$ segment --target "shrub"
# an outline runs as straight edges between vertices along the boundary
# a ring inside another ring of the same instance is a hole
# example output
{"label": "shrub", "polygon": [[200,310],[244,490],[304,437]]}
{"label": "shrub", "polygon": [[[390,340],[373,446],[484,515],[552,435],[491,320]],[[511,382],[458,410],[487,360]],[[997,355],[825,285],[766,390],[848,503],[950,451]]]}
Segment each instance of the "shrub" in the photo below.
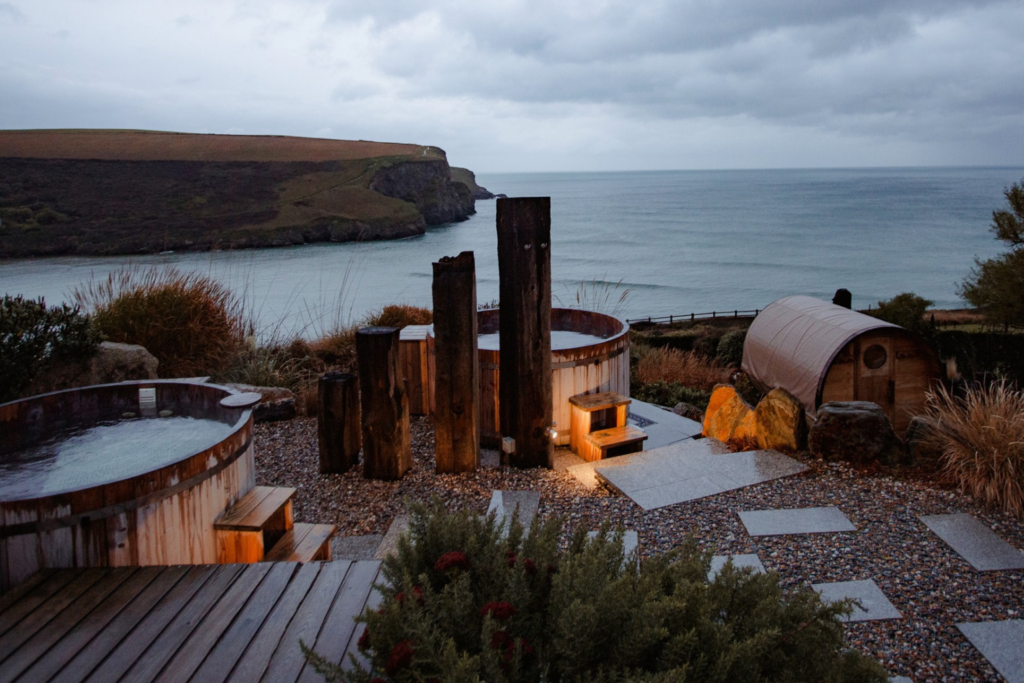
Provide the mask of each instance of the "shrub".
{"label": "shrub", "polygon": [[745,338],[747,334],[747,329],[735,329],[725,333],[720,339],[716,352],[716,360],[723,365],[735,367],[741,367]]}
{"label": "shrub", "polygon": [[359,644],[369,658],[370,672],[353,661],[347,671],[303,647],[312,665],[330,680],[368,681],[385,675],[394,681],[619,681],[623,680],[704,681],[885,681],[883,668],[864,655],[844,649],[844,630],[837,616],[849,612],[849,602],[826,605],[807,587],[784,593],[775,574],[760,574],[728,565],[709,581],[710,551],[701,552],[691,538],[679,550],[641,562],[634,556],[624,557],[621,536],[605,527],[591,540],[582,527],[573,535],[565,551],[559,551],[560,522],[535,523],[527,534],[514,521],[507,531],[491,515],[485,518],[464,510],[449,513],[437,501],[431,510],[414,506],[410,533],[384,562],[380,610],[368,609],[357,619],[368,626]]}
{"label": "shrub", "polygon": [[402,304],[391,304],[368,316],[364,322],[364,326],[387,327],[394,327],[403,328],[409,325],[424,325],[433,323],[431,309]]}
{"label": "shrub", "polygon": [[926,446],[939,452],[938,473],[940,477],[984,501],[1019,517],[1024,513],[1024,393],[1012,389],[1004,383],[968,386],[962,397],[956,397],[943,387],[928,393],[926,416],[932,423],[923,440]]}
{"label": "shrub", "polygon": [[159,360],[159,372],[162,377],[183,377],[201,375],[224,376],[243,344],[247,330],[241,306],[228,289],[207,276],[195,273],[186,274],[172,269],[164,271],[125,269],[111,274],[105,281],[93,282],[75,291],[74,295],[79,304],[92,309],[96,326],[111,341],[142,345]]}
{"label": "shrub", "polygon": [[4,295],[0,305],[0,403],[17,399],[40,370],[56,361],[82,361],[94,355],[101,338],[88,317],[76,306],[47,307],[44,300],[27,300],[20,296]]}
{"label": "shrub", "polygon": [[926,332],[930,329],[924,320],[925,312],[934,302],[912,293],[902,293],[889,300],[878,302],[878,308],[867,313],[872,316],[882,320],[902,327],[906,329],[920,333]]}
{"label": "shrub", "polygon": [[715,384],[726,382],[732,369],[711,358],[692,352],[687,352],[669,348],[655,348],[645,347],[637,350],[634,366],[635,381],[639,384],[646,384],[658,381],[669,383],[677,382],[688,387],[705,390],[711,390]]}
{"label": "shrub", "polygon": [[711,392],[704,390],[690,388],[677,382],[667,383],[659,380],[648,384],[637,384],[631,387],[631,395],[638,400],[668,407],[673,407],[682,402],[688,403],[698,408],[702,411],[706,410],[710,398]]}

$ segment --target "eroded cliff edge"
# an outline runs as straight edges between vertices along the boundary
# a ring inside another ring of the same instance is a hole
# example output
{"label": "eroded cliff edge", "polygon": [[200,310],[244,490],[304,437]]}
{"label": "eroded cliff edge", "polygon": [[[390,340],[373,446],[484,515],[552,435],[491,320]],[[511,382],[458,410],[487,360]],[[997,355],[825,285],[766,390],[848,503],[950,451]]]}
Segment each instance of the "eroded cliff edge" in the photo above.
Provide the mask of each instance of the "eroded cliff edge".
{"label": "eroded cliff edge", "polygon": [[200,250],[274,247],[314,242],[394,239],[422,234],[428,225],[462,221],[475,212],[474,197],[482,188],[454,179],[444,151],[435,147],[271,136],[227,136],[125,131],[0,131],[0,257],[150,253],[171,250]]}

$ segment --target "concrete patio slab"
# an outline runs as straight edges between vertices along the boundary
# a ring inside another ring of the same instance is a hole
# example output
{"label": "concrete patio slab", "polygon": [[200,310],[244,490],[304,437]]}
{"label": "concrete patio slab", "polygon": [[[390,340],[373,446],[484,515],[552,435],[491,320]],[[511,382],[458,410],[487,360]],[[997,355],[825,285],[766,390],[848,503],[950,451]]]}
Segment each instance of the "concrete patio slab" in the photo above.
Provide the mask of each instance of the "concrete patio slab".
{"label": "concrete patio slab", "polygon": [[1024,620],[1007,620],[990,622],[958,623],[957,627],[964,635],[1009,683],[1024,683]]}
{"label": "concrete patio slab", "polygon": [[[638,549],[639,543],[638,532],[634,530],[625,530],[623,533],[623,548],[624,556],[628,557],[630,554],[635,553]],[[592,539],[598,535],[599,531],[588,531],[588,537]],[[611,532],[610,536],[615,533]]]}
{"label": "concrete patio slab", "polygon": [[892,604],[872,579],[852,581],[814,584],[812,588],[820,594],[823,602],[830,603],[849,598],[859,600],[862,606],[854,605],[852,614],[840,617],[843,622],[854,622],[895,619],[902,619],[902,615],[896,607]]}
{"label": "concrete patio slab", "polygon": [[332,559],[337,560],[344,560],[359,561],[376,559],[376,552],[385,536],[381,534],[341,537],[336,537],[332,542]]}
{"label": "concrete patio slab", "polygon": [[856,531],[856,527],[837,507],[817,507],[812,508],[748,511],[740,511],[739,515],[750,536],[767,536]]}
{"label": "concrete patio slab", "polygon": [[1024,554],[998,537],[989,527],[970,515],[962,513],[952,514],[919,516],[922,522],[978,571],[993,571],[1024,568]]}
{"label": "concrete patio slab", "polygon": [[[653,450],[594,463],[593,471],[601,480],[631,499],[644,509],[648,510],[689,501],[799,473],[808,467],[776,451],[762,451],[731,453],[719,442],[709,439],[680,442]],[[586,472],[576,466],[568,469],[577,477]]]}
{"label": "concrete patio slab", "polygon": [[754,570],[755,573],[767,573],[758,555],[755,553],[753,554],[717,555],[712,557],[711,567],[708,576],[709,580],[713,579],[725,565],[730,558],[735,568],[744,568],[748,567]]}
{"label": "concrete patio slab", "polygon": [[494,490],[487,512],[497,511],[497,522],[501,522],[515,515],[519,522],[524,528],[528,529],[537,513],[540,502],[540,493],[536,491],[508,491]]}
{"label": "concrete patio slab", "polygon": [[905,676],[896,676],[889,679],[890,683],[914,683],[913,679]]}
{"label": "concrete patio slab", "polygon": [[649,436],[644,446],[646,450],[651,450],[699,436],[702,432],[702,424],[678,415],[663,407],[637,400],[633,398],[629,408],[628,424],[644,431]]}
{"label": "concrete patio slab", "polygon": [[381,560],[385,559],[387,555],[396,550],[401,534],[408,530],[411,520],[410,515],[400,515],[395,517],[375,552],[374,559]]}

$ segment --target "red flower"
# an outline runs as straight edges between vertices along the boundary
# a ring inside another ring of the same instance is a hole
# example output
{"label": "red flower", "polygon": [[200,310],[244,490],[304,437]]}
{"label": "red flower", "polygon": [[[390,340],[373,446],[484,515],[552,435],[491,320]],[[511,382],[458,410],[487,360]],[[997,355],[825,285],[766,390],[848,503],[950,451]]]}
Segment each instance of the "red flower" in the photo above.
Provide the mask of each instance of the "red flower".
{"label": "red flower", "polygon": [[434,565],[435,571],[444,572],[453,568],[468,570],[470,566],[469,560],[463,552],[457,551],[450,551],[441,556]]}
{"label": "red flower", "polygon": [[404,603],[404,600],[405,596],[404,592],[400,591],[395,596],[395,600],[400,604]]}
{"label": "red flower", "polygon": [[510,568],[515,566],[516,561],[516,553],[512,550],[508,550],[506,553],[507,563]]}
{"label": "red flower", "polygon": [[414,654],[413,641],[407,640],[403,640],[398,643],[392,648],[385,666],[385,672],[392,677],[410,665]]}
{"label": "red flower", "polygon": [[491,647],[495,649],[499,649],[505,646],[511,640],[508,635],[504,630],[497,630],[492,634],[491,643]]}
{"label": "red flower", "polygon": [[417,601],[417,603],[422,605],[424,603],[423,590],[418,586],[413,586],[412,592],[414,596]]}
{"label": "red flower", "polygon": [[523,561],[523,566],[528,574],[533,575],[537,573],[537,568],[534,562],[528,558]]}
{"label": "red flower", "polygon": [[[520,638],[518,641],[521,654],[524,659],[533,654],[534,650],[527,642],[524,638]],[[508,642],[506,646],[506,651],[504,657],[505,662],[511,662],[515,651],[515,640],[513,639]]]}
{"label": "red flower", "polygon": [[489,613],[496,619],[501,620],[506,620],[515,615],[516,611],[514,607],[509,603],[505,602],[489,602],[482,607],[480,615],[485,616]]}
{"label": "red flower", "polygon": [[357,641],[357,645],[358,649],[364,652],[368,651],[371,648],[370,641],[369,629],[364,629],[362,634]]}

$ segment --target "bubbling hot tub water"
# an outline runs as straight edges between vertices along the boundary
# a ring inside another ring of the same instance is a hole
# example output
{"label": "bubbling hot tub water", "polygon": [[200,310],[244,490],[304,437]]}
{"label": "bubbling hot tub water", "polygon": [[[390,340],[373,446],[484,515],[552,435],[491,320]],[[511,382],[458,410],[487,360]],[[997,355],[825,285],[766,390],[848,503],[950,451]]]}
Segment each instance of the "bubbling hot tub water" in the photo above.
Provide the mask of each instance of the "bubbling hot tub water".
{"label": "bubbling hot tub water", "polygon": [[[552,351],[571,349],[588,346],[599,342],[607,338],[600,336],[573,331],[563,330],[552,330],[550,334]],[[478,349],[492,350],[496,351],[500,350],[500,332],[482,334],[478,335]]]}

